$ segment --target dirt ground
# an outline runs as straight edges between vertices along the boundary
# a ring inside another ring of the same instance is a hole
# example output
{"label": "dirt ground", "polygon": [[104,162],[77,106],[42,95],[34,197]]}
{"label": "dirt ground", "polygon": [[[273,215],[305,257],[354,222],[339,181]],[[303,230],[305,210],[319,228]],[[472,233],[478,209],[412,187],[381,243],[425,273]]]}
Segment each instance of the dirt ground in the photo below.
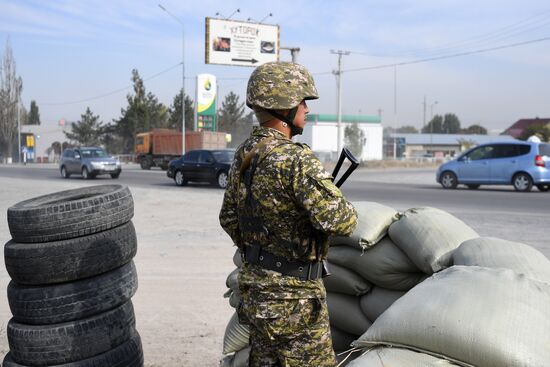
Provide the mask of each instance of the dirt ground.
{"label": "dirt ground", "polygon": [[[226,276],[235,268],[231,261],[234,251],[231,241],[218,224],[218,213],[223,195],[222,191],[211,187],[197,188],[181,188],[176,186],[156,189],[130,187],[135,203],[135,215],[133,221],[138,235],[138,253],[134,260],[138,271],[139,289],[133,299],[138,330],[142,338],[146,367],[217,366],[221,356],[223,336],[226,325],[233,311],[224,297]],[[85,185],[81,180],[41,183],[39,187],[29,186],[30,181],[16,179],[0,178],[0,238],[5,244],[10,238],[6,214],[8,207],[20,201],[44,194]],[[0,298],[0,358],[9,351],[5,327],[11,316],[6,296]],[[0,270],[0,289],[6,290],[9,279],[2,259]]]}

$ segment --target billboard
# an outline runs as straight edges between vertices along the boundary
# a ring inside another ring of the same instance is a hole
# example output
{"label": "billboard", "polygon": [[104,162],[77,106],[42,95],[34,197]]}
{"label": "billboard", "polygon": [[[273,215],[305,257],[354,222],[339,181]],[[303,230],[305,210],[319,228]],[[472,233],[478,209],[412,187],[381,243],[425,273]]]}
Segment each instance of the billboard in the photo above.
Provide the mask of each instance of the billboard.
{"label": "billboard", "polygon": [[220,64],[242,66],[257,66],[267,62],[278,61],[279,57],[279,26],[239,21],[212,18],[206,17],[206,23],[205,52],[205,64]]}
{"label": "billboard", "polygon": [[197,77],[197,85],[196,87],[197,95],[196,99],[197,103],[196,109],[197,113],[196,123],[197,121],[196,131],[200,131],[204,130],[209,131],[217,131],[216,118],[216,103],[217,93],[216,76],[209,74],[199,74]]}

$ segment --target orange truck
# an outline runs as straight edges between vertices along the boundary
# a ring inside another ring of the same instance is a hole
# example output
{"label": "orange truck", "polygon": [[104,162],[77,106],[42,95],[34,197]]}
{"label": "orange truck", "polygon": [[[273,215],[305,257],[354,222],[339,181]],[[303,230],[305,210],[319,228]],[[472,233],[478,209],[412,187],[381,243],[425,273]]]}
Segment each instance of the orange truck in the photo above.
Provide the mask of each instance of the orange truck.
{"label": "orange truck", "polygon": [[[182,132],[171,129],[153,129],[152,131],[136,134],[135,147],[136,160],[140,165],[142,169],[149,169],[156,166],[166,171],[169,161],[181,157],[182,153]],[[225,149],[227,144],[226,133],[206,131],[194,131],[186,133],[185,147],[187,151],[198,149]]]}

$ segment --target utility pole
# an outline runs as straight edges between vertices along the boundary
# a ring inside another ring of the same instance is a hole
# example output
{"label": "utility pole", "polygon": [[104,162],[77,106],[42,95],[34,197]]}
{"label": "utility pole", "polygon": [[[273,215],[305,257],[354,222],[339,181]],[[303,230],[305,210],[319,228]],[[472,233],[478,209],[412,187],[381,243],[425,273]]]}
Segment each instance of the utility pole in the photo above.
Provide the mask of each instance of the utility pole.
{"label": "utility pole", "polygon": [[424,94],[423,107],[423,126],[421,132],[422,133],[425,128],[426,122],[426,97]]}
{"label": "utility pole", "polygon": [[[19,98],[20,98],[18,94],[17,99],[16,107],[17,109],[17,114],[18,134],[18,164],[22,163],[21,162],[21,128],[20,117]],[[11,156],[11,152],[9,155]]]}
{"label": "utility pole", "polygon": [[297,62],[297,58],[299,51],[300,53],[300,48],[298,47],[280,47],[280,49],[288,50],[291,52],[292,62],[295,63]]}
{"label": "utility pole", "polygon": [[338,121],[337,122],[337,155],[342,150],[341,143],[341,132],[342,108],[341,104],[342,100],[342,75],[341,60],[343,55],[348,55],[351,53],[348,51],[337,50],[339,51],[330,50],[331,54],[338,54],[338,70],[333,71],[333,74],[337,76],[338,82],[338,89],[337,116]]}
{"label": "utility pole", "polygon": [[[182,28],[182,155],[184,155],[186,151],[185,144],[186,136],[185,132],[186,130],[185,119],[186,121],[185,114],[185,34],[184,23],[177,17],[170,12],[163,6],[160,4],[157,5],[170,16],[180,24]],[[239,11],[239,9],[236,10]]]}

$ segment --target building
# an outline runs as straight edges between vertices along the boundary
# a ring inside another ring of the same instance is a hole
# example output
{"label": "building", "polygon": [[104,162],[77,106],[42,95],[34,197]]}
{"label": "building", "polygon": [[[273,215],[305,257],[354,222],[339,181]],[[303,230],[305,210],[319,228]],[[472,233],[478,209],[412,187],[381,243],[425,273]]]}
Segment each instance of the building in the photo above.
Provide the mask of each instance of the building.
{"label": "building", "polygon": [[[338,132],[337,127],[337,116],[328,114],[307,114],[307,123],[302,135],[295,137],[296,141],[308,144],[321,160],[336,160],[339,154],[337,141]],[[342,115],[341,134],[341,147],[344,147],[344,135],[345,127],[355,123],[364,132],[365,140],[361,157],[356,157],[362,160],[379,160],[383,158],[383,128],[379,116],[350,115]]]}
{"label": "building", "polygon": [[408,134],[392,133],[385,137],[384,142],[384,154],[385,158],[407,158],[430,157],[442,158],[447,157],[453,157],[457,154],[473,146],[485,143],[515,140],[514,137],[507,135],[497,135],[449,134]]}
{"label": "building", "polygon": [[550,128],[550,118],[537,118],[531,119],[521,119],[517,121],[502,133],[511,136],[517,139],[521,137],[525,129],[530,126],[541,125],[545,125]]}

